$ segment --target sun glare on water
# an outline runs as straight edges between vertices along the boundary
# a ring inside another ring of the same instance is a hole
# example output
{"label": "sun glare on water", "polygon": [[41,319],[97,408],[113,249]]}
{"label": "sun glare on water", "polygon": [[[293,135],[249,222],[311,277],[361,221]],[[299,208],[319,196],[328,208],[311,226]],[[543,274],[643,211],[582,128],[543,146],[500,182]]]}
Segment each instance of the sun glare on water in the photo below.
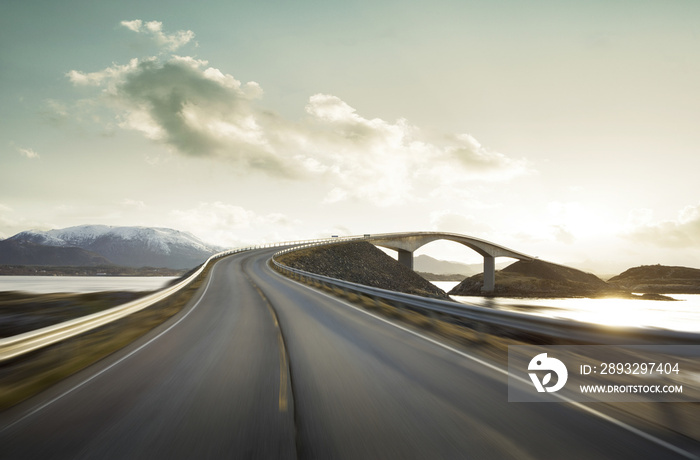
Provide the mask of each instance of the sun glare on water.
{"label": "sun glare on water", "polygon": [[454,296],[455,300],[469,304],[478,305],[540,316],[592,323],[613,327],[624,327],[655,328],[693,332],[700,332],[700,295],[675,295],[671,296],[679,301],[661,301],[634,299],[618,299],[614,298],[596,299],[583,298],[535,299],[498,298],[485,300],[475,297],[464,297]]}

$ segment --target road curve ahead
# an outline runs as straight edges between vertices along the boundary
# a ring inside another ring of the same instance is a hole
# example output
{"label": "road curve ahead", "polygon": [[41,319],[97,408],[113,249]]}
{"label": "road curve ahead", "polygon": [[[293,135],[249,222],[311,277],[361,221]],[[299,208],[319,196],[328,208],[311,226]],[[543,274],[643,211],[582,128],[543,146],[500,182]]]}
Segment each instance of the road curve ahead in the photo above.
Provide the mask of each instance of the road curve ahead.
{"label": "road curve ahead", "polygon": [[687,458],[699,446],[669,438],[664,434],[636,432],[568,404],[507,403],[507,378],[502,372],[331,297],[278,275],[266,263],[274,250],[257,250],[228,257],[217,263],[200,295],[180,314],[134,344],[0,416],[0,459],[65,458],[75,459],[112,458],[280,458],[331,459],[590,458],[641,459]]}

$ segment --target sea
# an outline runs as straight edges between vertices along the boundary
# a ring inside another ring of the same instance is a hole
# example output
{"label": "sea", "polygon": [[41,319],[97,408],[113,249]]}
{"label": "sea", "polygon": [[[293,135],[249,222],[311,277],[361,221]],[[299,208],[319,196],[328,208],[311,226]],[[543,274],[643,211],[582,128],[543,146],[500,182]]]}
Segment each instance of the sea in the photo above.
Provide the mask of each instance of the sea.
{"label": "sea", "polygon": [[171,281],[178,278],[164,276],[154,277],[106,276],[0,276],[0,291],[19,291],[34,294],[59,293],[85,293],[105,291],[148,291],[157,290],[164,287]]}
{"label": "sea", "polygon": [[[504,297],[490,298],[474,296],[451,296],[453,300],[465,304],[510,311],[517,311],[526,314],[622,327],[656,328],[700,333],[700,294],[665,294],[677,301],[664,301],[629,299],[550,298],[545,299],[529,298],[508,298]],[[459,283],[432,281],[435,285],[447,292]]]}
{"label": "sea", "polygon": [[[542,299],[532,299],[497,297],[499,298],[487,298],[475,296],[452,296],[453,300],[466,304],[553,318],[559,318],[615,326],[667,329],[700,333],[700,295],[670,294],[676,301],[662,301],[627,299],[552,298]],[[177,277],[78,276],[77,276],[0,276],[0,291],[20,291],[34,294],[57,293],[84,293],[106,291],[150,291],[162,288]],[[447,292],[459,282],[433,281],[435,285]]]}

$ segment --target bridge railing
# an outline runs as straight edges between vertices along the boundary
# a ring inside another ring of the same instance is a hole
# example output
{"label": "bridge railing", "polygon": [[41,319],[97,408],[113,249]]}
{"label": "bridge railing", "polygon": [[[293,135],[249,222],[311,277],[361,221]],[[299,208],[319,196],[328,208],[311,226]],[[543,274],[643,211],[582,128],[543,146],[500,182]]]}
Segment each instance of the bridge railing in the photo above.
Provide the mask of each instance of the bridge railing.
{"label": "bridge railing", "polygon": [[280,251],[273,255],[271,262],[275,269],[285,275],[299,281],[337,289],[346,294],[352,294],[367,297],[376,303],[384,302],[401,309],[410,310],[431,317],[442,317],[482,332],[504,332],[515,337],[534,337],[555,343],[606,344],[700,344],[700,334],[696,333],[661,329],[626,327],[616,327],[531,315],[524,313],[499,310],[445,300],[430,298],[372,287],[312,273],[287,266],[276,260],[278,256],[300,249],[298,246]]}

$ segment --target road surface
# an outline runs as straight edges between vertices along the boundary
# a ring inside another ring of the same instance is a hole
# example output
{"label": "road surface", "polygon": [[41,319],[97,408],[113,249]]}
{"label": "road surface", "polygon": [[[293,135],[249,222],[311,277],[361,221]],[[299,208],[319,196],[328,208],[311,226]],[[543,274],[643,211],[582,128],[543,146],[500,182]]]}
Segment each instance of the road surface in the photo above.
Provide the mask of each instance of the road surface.
{"label": "road surface", "polygon": [[685,458],[699,450],[692,442],[646,426],[639,431],[565,403],[507,403],[507,378],[498,366],[489,366],[469,358],[461,351],[424,338],[326,294],[284,278],[270,269],[266,263],[274,250],[266,249],[233,255],[218,261],[200,292],[181,313],[131,345],[0,416],[0,458],[5,459],[153,459],[162,458],[417,459],[506,459],[582,458],[641,459]]}

